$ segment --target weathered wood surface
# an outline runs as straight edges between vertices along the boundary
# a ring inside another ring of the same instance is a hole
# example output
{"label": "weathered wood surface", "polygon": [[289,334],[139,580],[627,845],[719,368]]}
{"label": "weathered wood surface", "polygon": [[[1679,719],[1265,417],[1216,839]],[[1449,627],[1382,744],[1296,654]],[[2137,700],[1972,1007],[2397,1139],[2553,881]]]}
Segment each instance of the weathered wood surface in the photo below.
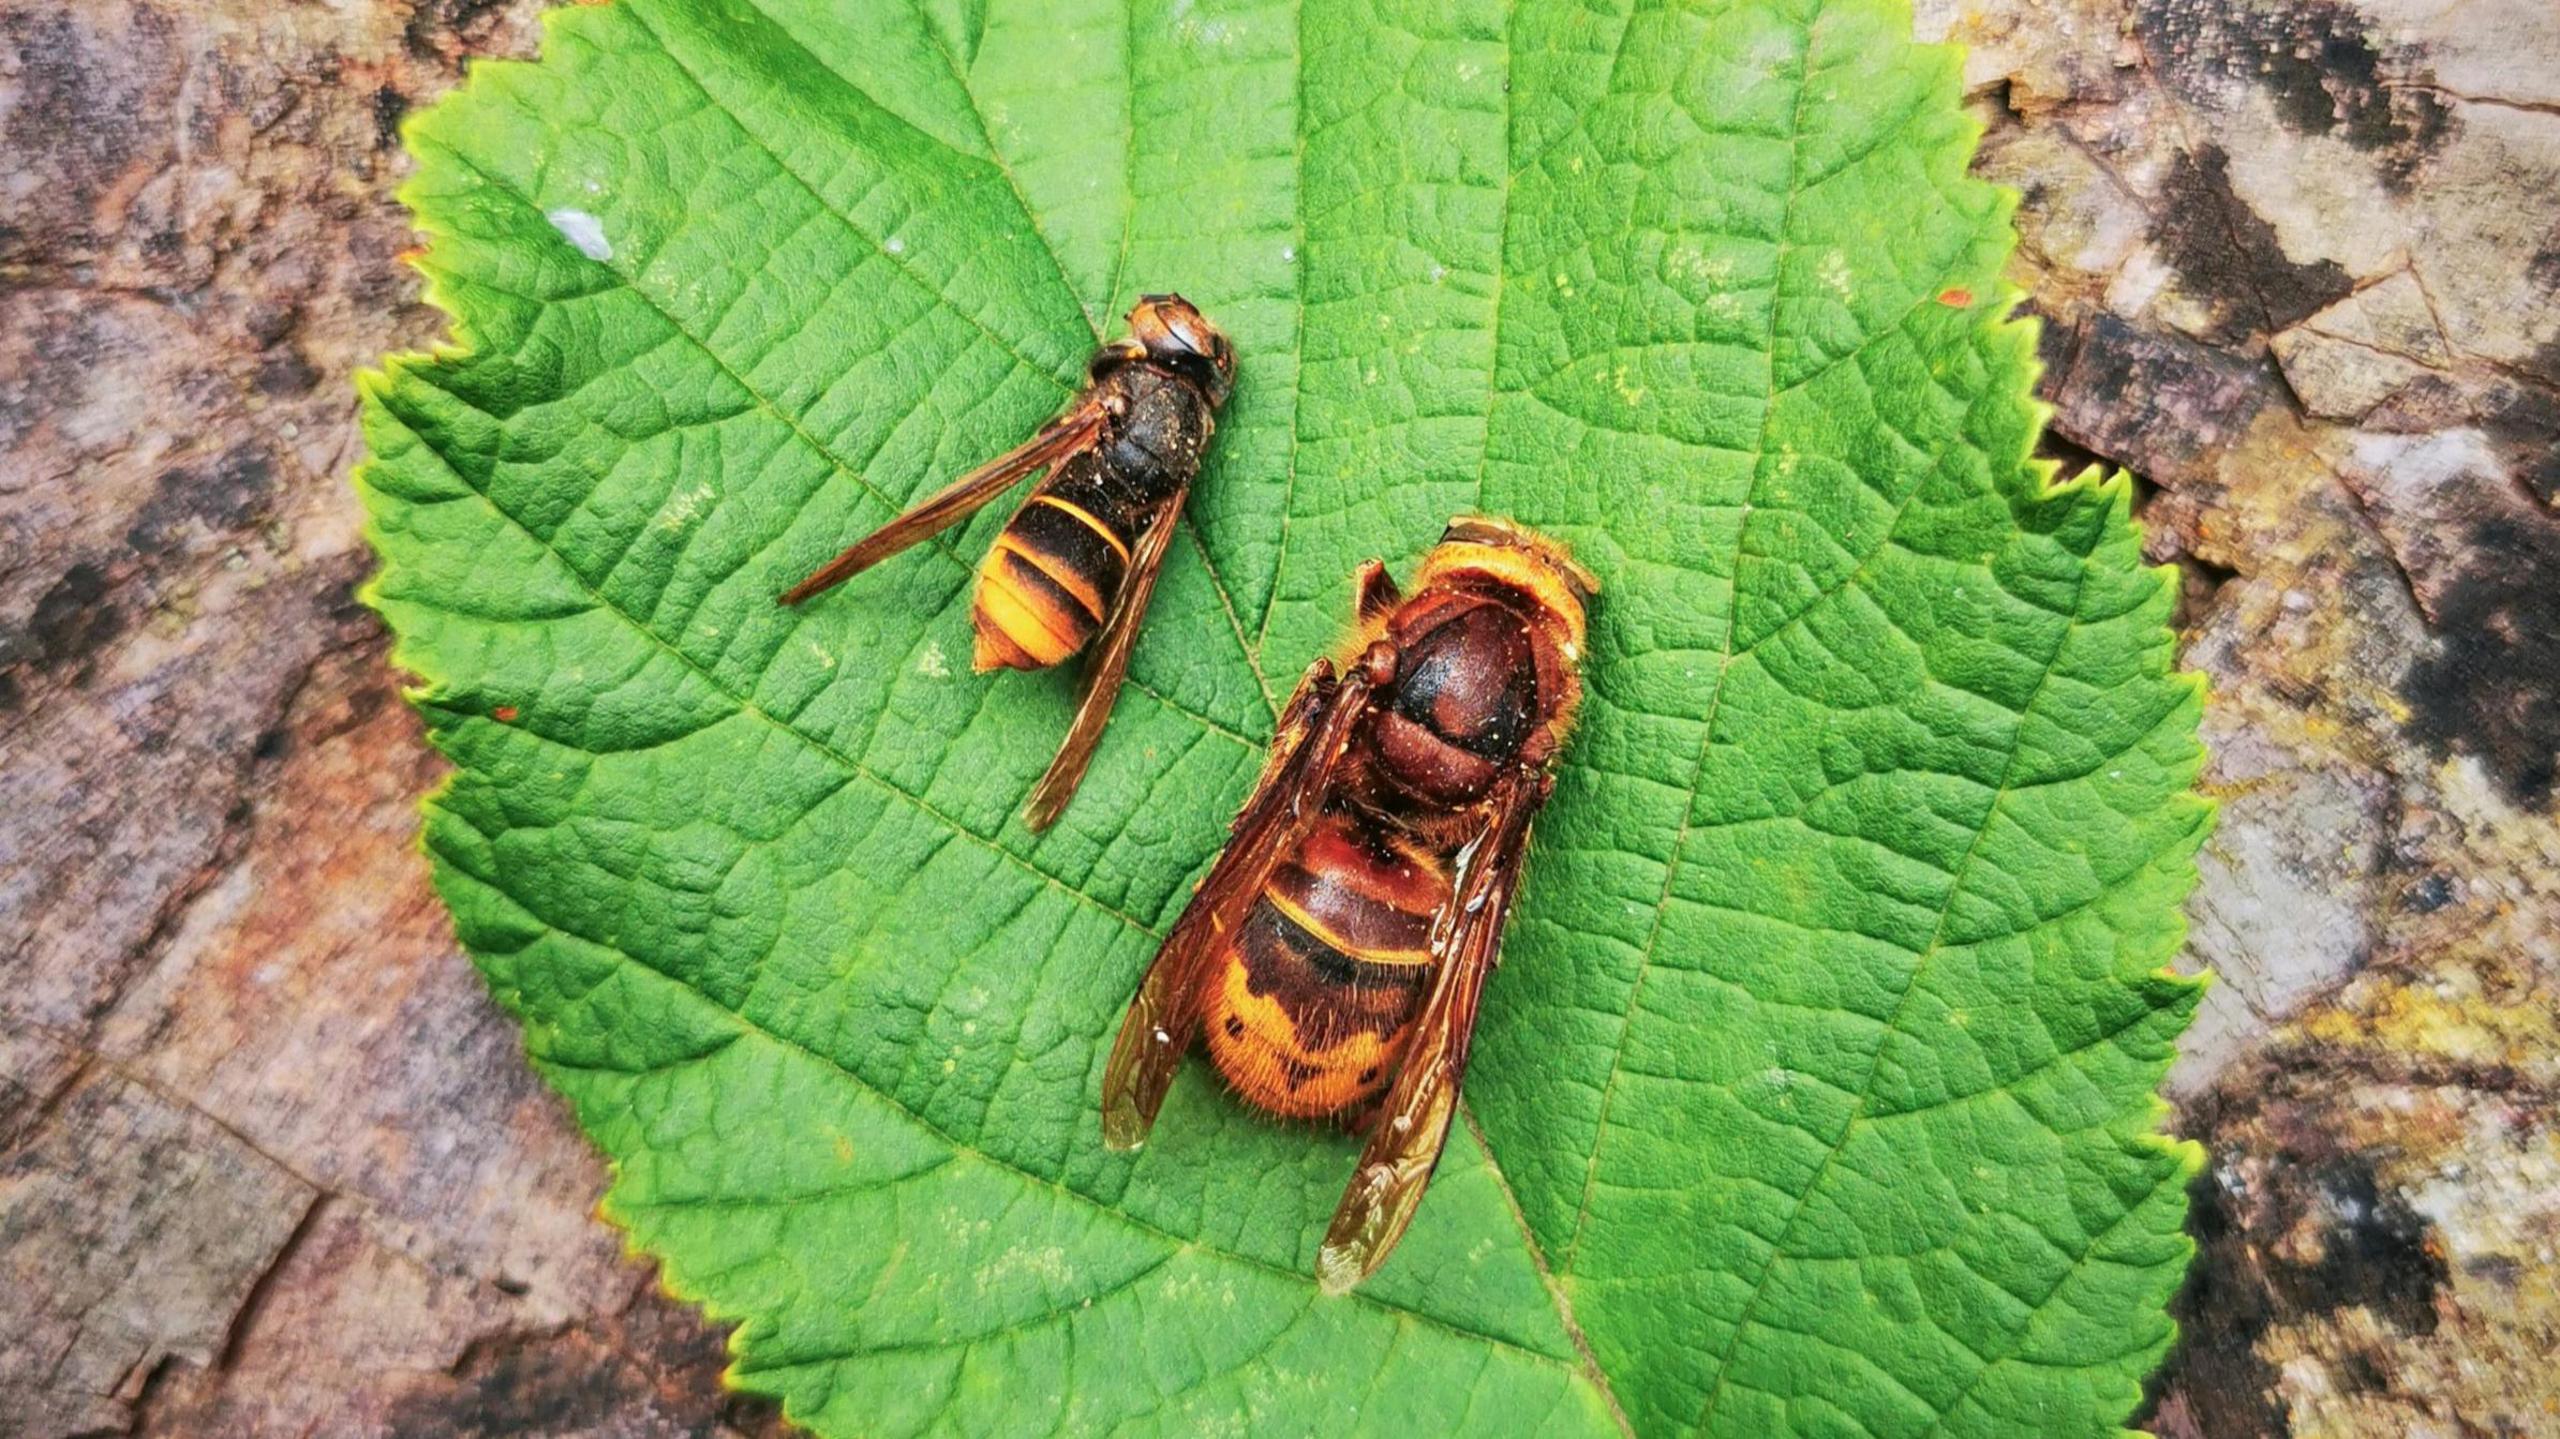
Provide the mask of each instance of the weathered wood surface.
{"label": "weathered wood surface", "polygon": [[[591,1215],[601,1169],[536,1082],[453,943],[414,849],[414,799],[438,774],[351,589],[367,567],[344,474],[356,454],[350,373],[375,355],[437,334],[403,267],[396,119],[453,82],[464,54],[529,52],[531,7],[514,0],[268,6],[236,0],[0,0],[0,1307],[0,1435],[703,1434],[771,1432],[773,1417],[719,1391],[720,1337],[668,1300]],[[2227,804],[2194,907],[2193,961],[2223,976],[2173,1085],[2175,1126],[2211,1144],[2185,1345],[2160,1382],[2151,1422],[2167,1435],[2506,1436],[2560,1430],[2560,831],[2552,823],[2560,688],[2560,10],[2547,0],[1923,0],[1922,30],[1968,40],[1986,174],[2022,189],[2020,281],[2043,316],[2057,451],[2122,462],[2149,480],[2153,551],[2188,574],[2187,662],[2213,676],[2211,782]]]}

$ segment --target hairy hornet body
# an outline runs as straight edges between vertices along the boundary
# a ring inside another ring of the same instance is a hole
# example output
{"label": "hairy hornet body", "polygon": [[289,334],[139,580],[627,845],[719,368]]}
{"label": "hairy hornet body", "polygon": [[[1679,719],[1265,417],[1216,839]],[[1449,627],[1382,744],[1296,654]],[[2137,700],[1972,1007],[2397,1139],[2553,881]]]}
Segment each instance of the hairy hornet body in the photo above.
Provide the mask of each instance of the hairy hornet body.
{"label": "hairy hornet body", "polygon": [[1433,972],[1430,931],[1449,901],[1457,854],[1473,837],[1478,805],[1533,746],[1549,756],[1560,748],[1581,695],[1574,661],[1582,641],[1582,603],[1547,563],[1520,547],[1462,542],[1441,544],[1425,560],[1412,598],[1397,598],[1379,569],[1362,571],[1363,620],[1335,660],[1347,671],[1372,644],[1383,641],[1397,654],[1396,676],[1377,692],[1313,827],[1275,866],[1242,926],[1227,942],[1203,1000],[1208,1051],[1220,1070],[1246,1100],[1279,1115],[1319,1117],[1343,1113],[1382,1092]]}
{"label": "hairy hornet body", "polygon": [[972,609],[975,670],[1048,668],[1091,645],[1093,651],[1070,732],[1025,810],[1035,830],[1053,822],[1078,785],[1108,718],[1167,549],[1235,375],[1233,347],[1194,307],[1177,295],[1144,296],[1129,313],[1130,336],[1099,348],[1088,367],[1086,384],[1066,409],[1024,444],[969,473],[849,548],[780,597],[794,605],[961,521],[1031,472],[1047,471],[979,565]]}
{"label": "hairy hornet body", "polygon": [[1246,1101],[1284,1117],[1341,1117],[1370,1127],[1372,1138],[1319,1257],[1319,1276],[1337,1293],[1373,1271],[1403,1232],[1447,1135],[1482,986],[1493,964],[1533,818],[1552,787],[1550,768],[1576,716],[1586,603],[1597,584],[1553,542],[1507,522],[1460,518],[1425,559],[1408,598],[1373,561],[1358,576],[1359,623],[1338,656],[1313,666],[1284,714],[1270,760],[1223,853],[1160,951],[1126,1019],[1105,1077],[1105,1139],[1122,1149],[1142,1143],[1182,1052],[1200,1032],[1215,1066]]}

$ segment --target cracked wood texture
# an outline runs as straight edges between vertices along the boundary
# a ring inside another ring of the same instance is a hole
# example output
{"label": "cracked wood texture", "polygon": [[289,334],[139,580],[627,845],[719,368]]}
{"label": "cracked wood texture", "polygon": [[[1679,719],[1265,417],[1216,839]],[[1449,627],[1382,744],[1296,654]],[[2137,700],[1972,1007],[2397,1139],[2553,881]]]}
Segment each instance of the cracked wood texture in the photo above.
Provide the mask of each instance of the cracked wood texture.
{"label": "cracked wood texture", "polygon": [[[365,569],[343,473],[356,454],[348,374],[375,354],[434,336],[405,271],[392,122],[452,81],[460,54],[528,51],[521,8],[461,2],[412,8],[0,4],[0,514],[12,551],[0,583],[0,911],[11,920],[0,1022],[0,1267],[20,1319],[0,1341],[0,1433],[722,1433],[772,1425],[717,1389],[718,1342],[587,1218],[602,1177],[461,960],[415,854],[413,797],[436,776],[349,588]],[[2173,1086],[2178,1127],[2209,1144],[2183,1346],[2154,1390],[2149,1423],[2165,1434],[2532,1434],[2552,1424],[2555,1236],[2553,758],[2560,722],[2554,451],[2560,375],[2560,38],[2548,6],[2071,4],[1924,14],[1923,29],[1968,41],[1986,174],[2024,192],[2016,274],[2041,314],[2058,439],[2142,475],[2155,554],[2186,567],[2185,662],[2214,677],[2209,780],[2226,802],[2194,907],[2193,961],[2222,974]],[[1328,594],[1316,584],[1219,623],[1284,634],[1324,627]],[[1163,675],[1167,705],[1209,706]]]}

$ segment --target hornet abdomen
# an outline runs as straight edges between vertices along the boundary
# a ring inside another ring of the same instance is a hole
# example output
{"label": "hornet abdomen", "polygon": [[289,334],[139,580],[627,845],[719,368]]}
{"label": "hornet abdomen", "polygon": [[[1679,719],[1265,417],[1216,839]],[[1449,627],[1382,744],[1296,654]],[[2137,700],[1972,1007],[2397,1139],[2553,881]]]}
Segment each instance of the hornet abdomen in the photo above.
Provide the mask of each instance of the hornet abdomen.
{"label": "hornet abdomen", "polygon": [[1113,368],[1095,382],[1112,421],[1102,441],[1051,471],[1012,517],[980,566],[973,611],[975,669],[1045,669],[1082,650],[1102,626],[1127,571],[1132,552],[1158,506],[1195,476],[1213,424],[1211,405],[1197,387],[1142,363]]}
{"label": "hornet abdomen", "polygon": [[1435,914],[1448,900],[1449,878],[1439,858],[1350,812],[1327,815],[1296,850],[1275,865],[1268,882],[1207,977],[1202,1007],[1210,1055],[1222,1073],[1249,1102],[1279,1115],[1310,1118],[1340,1113],[1376,1095],[1388,1083],[1431,975],[1430,933]]}

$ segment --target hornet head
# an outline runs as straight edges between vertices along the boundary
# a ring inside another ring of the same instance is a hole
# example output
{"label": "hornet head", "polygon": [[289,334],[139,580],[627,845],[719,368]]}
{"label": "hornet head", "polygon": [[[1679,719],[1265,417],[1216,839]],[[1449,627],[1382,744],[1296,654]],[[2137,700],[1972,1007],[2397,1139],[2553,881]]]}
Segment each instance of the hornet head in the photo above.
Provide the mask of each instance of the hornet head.
{"label": "hornet head", "polygon": [[1197,382],[1213,405],[1222,405],[1232,390],[1236,363],[1233,346],[1221,332],[1178,294],[1143,295],[1127,316],[1131,335],[1151,360]]}

